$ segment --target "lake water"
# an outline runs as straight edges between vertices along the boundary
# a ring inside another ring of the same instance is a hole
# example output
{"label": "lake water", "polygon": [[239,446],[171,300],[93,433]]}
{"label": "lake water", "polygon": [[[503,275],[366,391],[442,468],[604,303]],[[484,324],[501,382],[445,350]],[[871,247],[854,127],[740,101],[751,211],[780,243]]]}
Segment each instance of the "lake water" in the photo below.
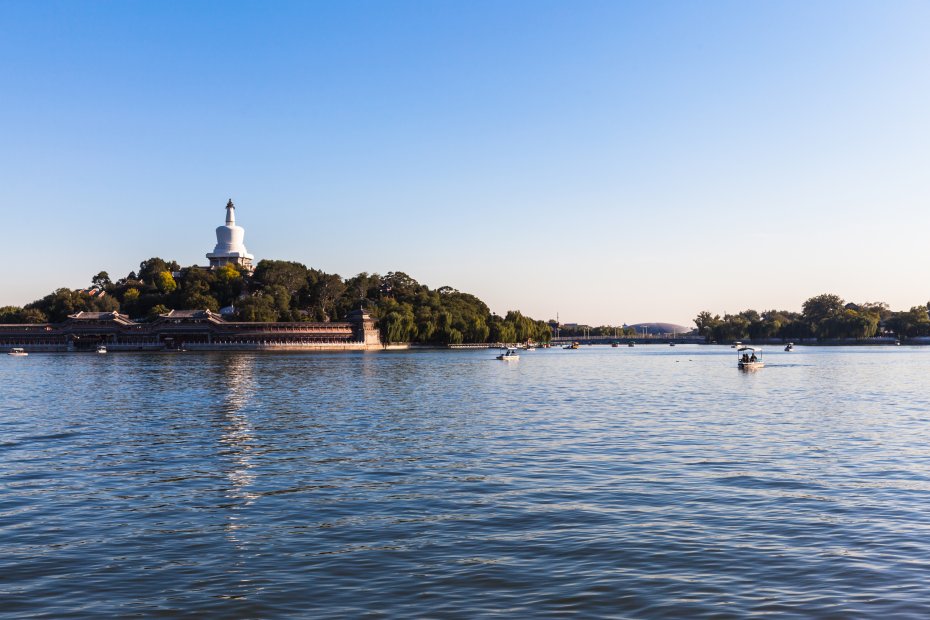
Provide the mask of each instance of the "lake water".
{"label": "lake water", "polygon": [[764,370],[741,372],[730,347],[657,346],[528,351],[515,363],[493,361],[494,351],[436,351],[356,354],[38,354],[0,359],[0,615],[11,617],[175,616],[188,613],[221,617],[557,617],[743,617],[751,614],[805,617],[930,617],[930,347],[770,349]]}

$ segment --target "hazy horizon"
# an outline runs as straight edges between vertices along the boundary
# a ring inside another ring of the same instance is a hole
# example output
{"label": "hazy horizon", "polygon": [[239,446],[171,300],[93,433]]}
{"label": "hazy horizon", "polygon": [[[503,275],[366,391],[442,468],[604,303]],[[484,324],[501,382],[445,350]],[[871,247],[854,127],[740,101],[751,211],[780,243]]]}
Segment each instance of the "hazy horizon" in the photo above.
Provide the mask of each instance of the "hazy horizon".
{"label": "hazy horizon", "polygon": [[928,302],[930,289],[923,283],[927,252],[907,235],[930,227],[930,75],[926,70],[930,4],[672,2],[344,3],[0,3],[3,101],[0,200],[7,260],[0,305],[24,305],[60,287],[86,287],[99,270],[121,278],[150,256],[204,265],[228,198],[234,199],[248,249],[255,257],[297,261],[333,274],[402,271],[432,288],[448,285],[482,298],[498,315],[515,308],[534,318],[595,325],[664,321],[689,326],[699,311],[798,310],[808,297],[831,292],[853,302],[884,301],[897,310]]}

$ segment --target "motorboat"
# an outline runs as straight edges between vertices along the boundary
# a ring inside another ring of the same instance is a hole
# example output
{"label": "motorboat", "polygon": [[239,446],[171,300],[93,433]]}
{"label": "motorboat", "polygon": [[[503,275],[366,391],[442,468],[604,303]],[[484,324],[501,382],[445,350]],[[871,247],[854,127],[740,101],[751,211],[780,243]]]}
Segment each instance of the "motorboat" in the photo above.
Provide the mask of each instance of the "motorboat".
{"label": "motorboat", "polygon": [[784,350],[785,352],[789,352],[793,350],[794,346],[794,343],[790,342],[785,346]]}
{"label": "motorboat", "polygon": [[745,370],[752,370],[764,367],[764,363],[761,358],[762,349],[748,346],[742,346],[737,349],[738,357],[738,368]]}
{"label": "motorboat", "polygon": [[505,353],[500,354],[496,358],[497,360],[506,361],[515,361],[519,359],[519,355],[516,349],[512,348],[508,348]]}
{"label": "motorboat", "polygon": [[105,354],[107,353],[107,349],[105,345],[101,344],[96,347],[96,353],[101,354]]}
{"label": "motorboat", "polygon": [[8,351],[8,355],[15,356],[28,356],[28,352],[27,352],[22,348],[11,348],[9,352]]}
{"label": "motorboat", "polygon": [[563,349],[579,349],[580,345],[580,343],[576,341],[575,341],[570,344],[572,345],[564,346]]}

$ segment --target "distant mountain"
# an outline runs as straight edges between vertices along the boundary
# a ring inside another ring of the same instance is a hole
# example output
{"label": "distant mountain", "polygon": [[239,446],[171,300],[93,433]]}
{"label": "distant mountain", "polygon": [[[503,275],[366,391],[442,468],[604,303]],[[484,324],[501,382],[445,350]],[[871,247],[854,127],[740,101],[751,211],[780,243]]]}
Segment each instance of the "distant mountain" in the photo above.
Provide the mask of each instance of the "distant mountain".
{"label": "distant mountain", "polygon": [[658,322],[652,322],[650,323],[643,323],[627,326],[634,328],[637,333],[643,333],[644,331],[648,334],[653,335],[676,334],[682,335],[690,332],[695,329],[692,325],[691,327],[674,324]]}

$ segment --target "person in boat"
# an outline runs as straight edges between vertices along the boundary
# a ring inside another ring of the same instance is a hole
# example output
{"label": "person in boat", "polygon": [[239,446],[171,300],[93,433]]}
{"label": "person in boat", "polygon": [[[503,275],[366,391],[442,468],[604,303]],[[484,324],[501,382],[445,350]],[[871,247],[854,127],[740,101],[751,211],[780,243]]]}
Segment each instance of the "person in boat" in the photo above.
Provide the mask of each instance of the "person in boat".
{"label": "person in boat", "polygon": [[746,363],[750,361],[749,356],[748,354],[744,353],[742,356],[742,360],[745,364]]}
{"label": "person in boat", "polygon": [[757,360],[757,358],[755,354],[753,353],[749,359],[750,362],[756,362]]}

